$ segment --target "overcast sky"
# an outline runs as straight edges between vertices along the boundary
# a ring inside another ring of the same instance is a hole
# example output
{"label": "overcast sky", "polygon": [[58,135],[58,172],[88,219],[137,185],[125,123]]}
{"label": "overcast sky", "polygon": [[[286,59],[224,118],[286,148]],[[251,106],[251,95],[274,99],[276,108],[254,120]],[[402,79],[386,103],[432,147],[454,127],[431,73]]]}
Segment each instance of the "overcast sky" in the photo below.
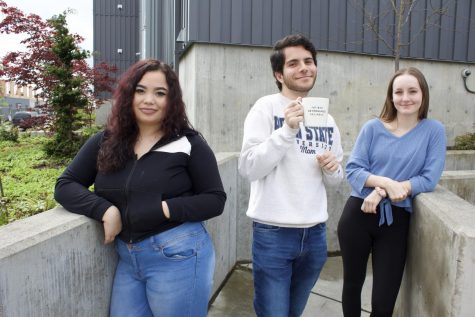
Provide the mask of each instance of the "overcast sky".
{"label": "overcast sky", "polygon": [[[67,19],[68,27],[71,33],[76,33],[80,35],[85,39],[81,47],[92,52],[93,48],[93,0],[4,0],[8,6],[14,6],[22,10],[25,14],[34,13],[46,19],[63,12],[68,9],[74,9],[74,13],[68,14]],[[4,57],[7,52],[12,51],[25,50],[20,43],[22,37],[14,35],[10,35],[0,34],[0,57]],[[0,14],[0,20],[4,19],[1,13]]]}

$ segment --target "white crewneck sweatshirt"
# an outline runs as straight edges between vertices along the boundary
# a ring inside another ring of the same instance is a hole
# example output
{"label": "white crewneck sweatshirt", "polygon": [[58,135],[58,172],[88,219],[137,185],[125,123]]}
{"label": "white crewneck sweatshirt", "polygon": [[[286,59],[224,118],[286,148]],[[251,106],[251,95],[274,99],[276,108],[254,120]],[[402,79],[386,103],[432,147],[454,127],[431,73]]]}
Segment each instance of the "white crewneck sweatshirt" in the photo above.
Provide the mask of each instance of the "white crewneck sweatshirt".
{"label": "white crewneck sweatshirt", "polygon": [[255,221],[266,224],[287,227],[307,228],[328,220],[326,191],[323,179],[329,185],[338,184],[343,178],[344,174],[341,165],[337,171],[332,174],[321,169],[316,159],[316,154],[325,149],[332,151],[340,164],[343,157],[340,134],[332,116],[328,115],[327,126],[323,127],[309,128],[302,125],[297,129],[290,128],[284,121],[284,110],[291,100],[279,93],[260,98],[251,109],[245,120],[243,143],[239,161],[239,171],[241,175],[251,181],[251,190],[247,215]]}

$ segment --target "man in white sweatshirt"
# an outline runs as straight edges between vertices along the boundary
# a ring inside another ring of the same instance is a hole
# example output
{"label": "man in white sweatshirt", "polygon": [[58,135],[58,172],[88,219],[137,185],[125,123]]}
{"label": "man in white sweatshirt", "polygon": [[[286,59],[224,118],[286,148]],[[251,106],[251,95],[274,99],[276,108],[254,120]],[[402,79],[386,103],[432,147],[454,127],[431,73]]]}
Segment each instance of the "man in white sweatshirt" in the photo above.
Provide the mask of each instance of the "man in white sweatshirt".
{"label": "man in white sweatshirt", "polygon": [[258,317],[276,317],[301,316],[311,291],[327,258],[326,233],[325,223],[328,218],[326,192],[324,182],[331,185],[339,183],[343,179],[344,173],[341,164],[343,155],[339,131],[333,118],[329,115],[326,126],[319,127],[304,127],[303,122],[303,109],[300,98],[306,97],[314,85],[317,74],[316,51],[312,43],[302,35],[290,35],[276,42],[270,58],[273,72],[280,93],[262,97],[257,101],[248,114],[244,125],[243,145],[239,161],[239,170],[242,175],[251,181],[251,191],[247,215],[253,219],[253,241],[252,248],[254,287],[254,307]]}

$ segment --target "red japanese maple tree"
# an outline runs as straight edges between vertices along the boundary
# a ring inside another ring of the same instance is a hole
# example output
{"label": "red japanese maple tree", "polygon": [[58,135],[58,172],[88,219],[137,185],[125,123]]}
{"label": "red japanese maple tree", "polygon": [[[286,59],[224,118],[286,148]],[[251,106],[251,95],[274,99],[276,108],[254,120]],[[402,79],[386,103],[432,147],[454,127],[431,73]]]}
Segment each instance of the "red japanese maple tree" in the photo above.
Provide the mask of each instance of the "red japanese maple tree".
{"label": "red japanese maple tree", "polygon": [[[91,110],[93,105],[102,104],[101,92],[111,91],[115,80],[111,73],[116,72],[116,67],[103,63],[90,67],[85,60],[91,56],[91,52],[78,48],[83,39],[79,34],[70,34],[67,28],[66,18],[67,12],[54,16],[46,21],[36,14],[25,15],[22,11],[15,7],[8,6],[5,1],[0,0],[0,11],[5,16],[0,23],[0,34],[22,34],[26,37],[20,42],[26,46],[27,51],[23,52],[19,51],[7,53],[1,60],[0,77],[4,77],[20,86],[32,85],[36,95],[51,105],[55,113],[54,126],[56,148],[64,152],[64,149],[68,148],[75,137],[73,131],[78,128],[77,113],[79,109],[83,109],[87,112]],[[71,147],[70,152],[75,150]]]}

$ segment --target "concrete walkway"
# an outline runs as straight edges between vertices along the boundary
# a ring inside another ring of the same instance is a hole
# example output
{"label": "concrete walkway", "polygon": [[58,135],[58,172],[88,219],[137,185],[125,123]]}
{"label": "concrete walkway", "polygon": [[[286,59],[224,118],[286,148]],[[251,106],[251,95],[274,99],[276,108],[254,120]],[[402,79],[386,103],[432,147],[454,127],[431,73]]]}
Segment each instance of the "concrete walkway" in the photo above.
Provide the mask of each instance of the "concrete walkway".
{"label": "concrete walkway", "polygon": [[[212,304],[209,311],[208,317],[250,317],[255,316],[252,302],[253,298],[252,267],[250,264],[237,266],[224,286]],[[341,307],[342,275],[342,268],[341,257],[329,257],[325,265],[318,281],[313,289],[302,317],[316,316],[337,317],[343,316]],[[369,264],[367,278],[363,289],[362,300],[362,317],[368,317],[370,309],[371,288],[372,280],[371,268]]]}

